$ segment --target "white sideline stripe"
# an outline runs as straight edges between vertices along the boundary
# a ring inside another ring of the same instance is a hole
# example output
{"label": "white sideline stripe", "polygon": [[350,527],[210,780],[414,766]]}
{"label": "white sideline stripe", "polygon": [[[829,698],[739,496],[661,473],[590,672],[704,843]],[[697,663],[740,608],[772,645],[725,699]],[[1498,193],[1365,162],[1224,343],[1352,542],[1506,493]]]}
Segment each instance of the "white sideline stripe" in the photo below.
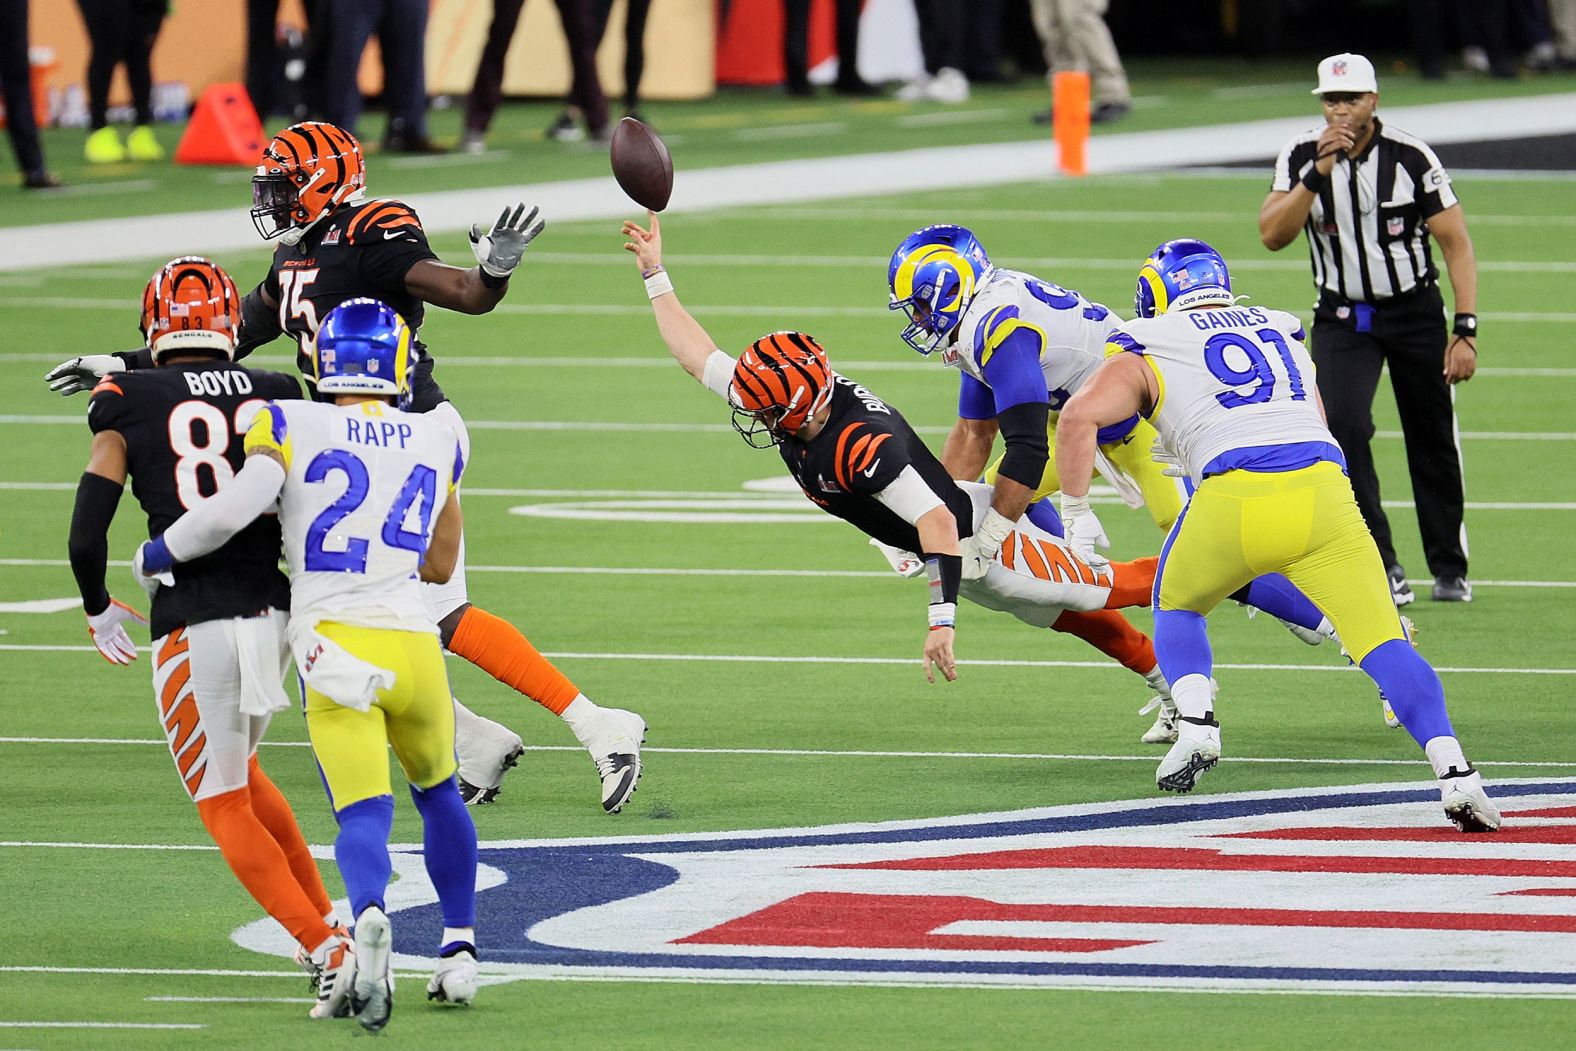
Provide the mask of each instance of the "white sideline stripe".
{"label": "white sideline stripe", "polygon": [[[762,317],[773,318],[798,317],[843,317],[890,318],[894,315],[884,307],[803,305],[796,304],[770,305],[721,304],[703,306],[687,305],[688,311],[698,316]],[[531,316],[650,316],[650,306],[632,303],[567,304],[555,303],[520,304],[504,302],[494,307],[492,313]],[[23,298],[0,298],[0,309],[101,310],[122,313],[128,311],[128,300],[30,296]],[[1478,313],[1481,320],[1497,323],[1576,323],[1576,312],[1489,312]],[[672,366],[665,358],[654,358],[667,366]],[[0,270],[4,270],[4,261],[0,258]],[[0,233],[0,245],[5,240]]]}
{"label": "white sideline stripe", "polygon": [[[694,213],[736,207],[846,199],[854,195],[911,193],[1032,181],[1057,182],[1055,145],[1047,137],[1015,143],[939,147],[696,169],[677,181],[671,211]],[[44,224],[0,230],[0,271],[29,271],[40,267],[162,258],[195,253],[212,256],[260,247],[244,207],[206,211]],[[1316,124],[1316,113],[1299,116],[1228,124],[1094,136],[1088,147],[1089,170],[1097,174],[1256,160]],[[429,234],[456,232],[495,214],[501,201],[531,199],[552,222],[621,218],[631,213],[628,202],[610,175],[595,178],[467,190],[400,195],[421,215]],[[1568,94],[1453,102],[1386,109],[1389,120],[1433,145],[1492,137],[1506,139],[1576,130],[1576,95]]]}
{"label": "white sideline stripe", "polygon": [[[567,651],[543,651],[544,656],[554,659],[606,660],[660,662],[745,663],[776,664],[822,664],[918,667],[920,658],[711,654],[620,653]],[[959,667],[1078,668],[1106,670],[1126,670],[1114,662],[1088,661],[998,659],[974,659],[957,661]],[[1349,666],[1278,663],[1216,663],[1216,669],[1249,671],[1324,672],[1354,672]],[[1436,666],[1436,672],[1456,674],[1516,674],[1562,676],[1576,675],[1576,668],[1525,668]],[[94,646],[51,644],[0,644],[0,652],[98,652]]]}
{"label": "white sideline stripe", "polygon": [[[1245,212],[1191,212],[1151,210],[1122,210],[979,208],[962,209],[969,221],[976,222],[983,219],[1018,222],[1165,223],[1243,223]],[[920,208],[856,208],[832,206],[828,207],[791,207],[763,210],[759,218],[770,220],[832,219],[842,220],[901,221],[919,223],[934,221],[937,210]],[[1470,224],[1518,227],[1576,226],[1576,217],[1472,213]],[[1255,262],[1232,264],[1232,268],[1307,269],[1307,261],[1276,264],[1268,259]],[[675,262],[686,258],[675,254]],[[1005,257],[1002,261],[1011,264],[1013,260]],[[1133,263],[1129,260],[1124,264],[1130,268]],[[1265,175],[1254,173],[1262,181]]]}
{"label": "white sideline stripe", "polygon": [[[676,568],[644,567],[491,565],[467,565],[468,572],[557,575],[569,575],[745,577],[901,579],[894,572],[875,570],[867,571],[775,568],[775,569],[699,567]],[[1512,588],[1559,589],[1576,588],[1576,581],[1508,580],[1472,580],[1475,588]],[[65,559],[0,558],[0,567],[68,567],[70,562]],[[502,490],[473,492],[465,489],[466,495],[520,496],[533,494],[554,495],[573,495],[573,491]],[[1433,584],[1429,578],[1412,578],[1408,582],[1419,587]],[[107,565],[118,568],[129,568],[131,562],[124,560],[110,560]],[[668,496],[681,494],[653,492],[645,495]]]}
{"label": "white sideline stripe", "polygon": [[[472,430],[564,432],[633,433],[726,433],[732,430],[730,425],[718,423],[603,421],[498,420],[466,420],[467,427]],[[1576,432],[1463,431],[1458,437],[1469,440],[1576,442]],[[84,426],[84,419],[78,415],[32,414],[0,414],[0,425],[39,426]],[[951,425],[915,425],[914,430],[920,434],[943,435],[950,433]],[[1376,431],[1375,437],[1388,440],[1404,439],[1403,431]]]}
{"label": "white sideline stripe", "polygon": [[[643,746],[642,753],[679,754],[720,756],[739,755],[789,757],[957,759],[1112,762],[1154,762],[1158,753],[1130,755],[1107,754],[1014,753],[899,750],[807,749],[665,747]],[[1385,766],[1415,765],[1419,759],[1272,757],[1230,756],[1230,762],[1273,764]],[[0,841],[0,847],[71,849],[218,850],[216,846],[180,846],[54,842]],[[165,746],[167,741],[152,739],[19,738],[0,738],[0,744],[93,744],[139,746]],[[1499,767],[1576,769],[1576,761],[1477,761],[1480,767]],[[524,751],[580,753],[585,749],[580,746],[523,745]],[[310,744],[304,741],[262,741],[263,746],[305,748]]]}
{"label": "white sideline stripe", "polygon": [[732,134],[735,139],[741,141],[757,141],[786,138],[811,137],[826,134],[840,134],[847,130],[848,125],[843,122],[828,122],[793,125],[782,125],[740,129]]}
{"label": "white sideline stripe", "polygon": [[147,1023],[68,1021],[0,1021],[0,1028],[13,1029],[78,1029],[101,1030],[199,1030],[207,1028],[206,1024],[186,1023]]}
{"label": "white sideline stripe", "polygon": [[316,1004],[315,998],[297,997],[243,997],[237,996],[229,997],[217,996],[211,997],[189,996],[146,996],[144,1002],[211,1004]]}

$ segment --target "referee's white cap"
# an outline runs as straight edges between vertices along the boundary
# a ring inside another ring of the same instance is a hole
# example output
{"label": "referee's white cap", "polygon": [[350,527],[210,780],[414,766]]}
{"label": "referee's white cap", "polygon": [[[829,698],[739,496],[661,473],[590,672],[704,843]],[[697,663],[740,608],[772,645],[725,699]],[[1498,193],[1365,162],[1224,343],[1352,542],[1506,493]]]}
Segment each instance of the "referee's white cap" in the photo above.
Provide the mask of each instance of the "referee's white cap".
{"label": "referee's white cap", "polygon": [[1365,93],[1378,91],[1376,76],[1373,65],[1366,57],[1351,53],[1342,53],[1325,58],[1318,65],[1318,85],[1311,93],[1317,95],[1340,92]]}

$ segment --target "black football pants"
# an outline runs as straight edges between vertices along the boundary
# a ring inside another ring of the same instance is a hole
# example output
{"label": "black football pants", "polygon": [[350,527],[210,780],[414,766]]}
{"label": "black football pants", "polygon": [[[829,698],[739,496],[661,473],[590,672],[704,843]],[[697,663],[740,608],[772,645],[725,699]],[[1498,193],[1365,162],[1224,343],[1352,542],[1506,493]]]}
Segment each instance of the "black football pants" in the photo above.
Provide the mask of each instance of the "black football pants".
{"label": "black football pants", "polygon": [[1442,296],[1436,286],[1374,309],[1363,323],[1367,306],[1320,301],[1313,327],[1311,353],[1318,368],[1318,384],[1332,432],[1344,451],[1356,499],[1387,567],[1397,563],[1389,522],[1381,506],[1380,485],[1369,444],[1375,433],[1372,408],[1382,368],[1387,365],[1401,422],[1422,542],[1429,569],[1434,576],[1466,576],[1467,566],[1463,480],[1451,386],[1442,378],[1447,334]]}

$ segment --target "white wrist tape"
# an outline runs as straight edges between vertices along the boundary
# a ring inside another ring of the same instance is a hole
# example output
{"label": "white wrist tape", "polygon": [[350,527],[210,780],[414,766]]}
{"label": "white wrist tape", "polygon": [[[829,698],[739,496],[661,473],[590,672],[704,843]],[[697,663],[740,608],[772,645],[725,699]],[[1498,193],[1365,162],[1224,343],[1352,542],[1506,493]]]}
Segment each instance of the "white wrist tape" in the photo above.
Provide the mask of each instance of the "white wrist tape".
{"label": "white wrist tape", "polygon": [[1000,548],[1001,544],[1013,530],[1013,521],[1008,519],[993,507],[987,510],[975,532],[975,538],[981,548],[986,549],[993,553]]}
{"label": "white wrist tape", "polygon": [[941,602],[928,605],[929,623],[930,628],[943,627],[955,627],[956,603],[948,602]]}
{"label": "white wrist tape", "polygon": [[643,280],[649,299],[653,300],[662,295],[671,293],[675,290],[667,271],[660,269]]}
{"label": "white wrist tape", "polygon": [[1071,521],[1072,519],[1091,512],[1091,505],[1087,495],[1075,497],[1063,492],[1060,499],[1060,513],[1064,522]]}

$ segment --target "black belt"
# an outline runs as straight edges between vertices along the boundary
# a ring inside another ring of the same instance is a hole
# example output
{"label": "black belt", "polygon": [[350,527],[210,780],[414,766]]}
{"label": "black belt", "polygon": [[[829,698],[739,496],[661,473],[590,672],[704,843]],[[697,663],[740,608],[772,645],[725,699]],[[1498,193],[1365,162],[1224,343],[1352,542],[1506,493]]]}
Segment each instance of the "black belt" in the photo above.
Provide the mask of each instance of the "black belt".
{"label": "black belt", "polygon": [[1437,281],[1431,280],[1420,283],[1410,290],[1382,299],[1377,299],[1371,302],[1350,300],[1328,289],[1320,288],[1318,301],[1314,304],[1317,311],[1333,313],[1343,307],[1350,309],[1362,305],[1380,311],[1393,307],[1400,307],[1412,305],[1421,297],[1438,291]]}

